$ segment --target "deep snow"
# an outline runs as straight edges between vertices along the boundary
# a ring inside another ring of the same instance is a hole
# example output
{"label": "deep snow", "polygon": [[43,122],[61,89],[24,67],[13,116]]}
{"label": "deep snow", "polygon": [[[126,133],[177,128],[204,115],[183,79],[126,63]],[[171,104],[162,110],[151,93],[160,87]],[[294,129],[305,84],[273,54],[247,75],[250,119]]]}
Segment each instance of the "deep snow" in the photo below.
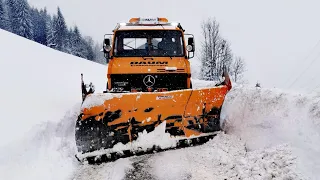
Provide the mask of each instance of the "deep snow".
{"label": "deep snow", "polygon": [[[84,73],[86,82],[91,81],[96,85],[96,91],[100,92],[105,88],[106,67],[95,63],[53,50],[7,32],[0,30],[0,49],[4,49],[0,55],[0,79],[3,84],[0,95],[1,100],[0,105],[2,117],[0,123],[0,169],[1,179],[123,179],[128,172],[134,168],[135,157],[124,159],[98,166],[81,165],[75,160],[74,123],[81,106],[80,73]],[[300,95],[290,94],[280,91],[241,87],[235,87],[227,97],[223,110],[222,117],[225,123],[225,129],[228,134],[221,134],[216,138],[202,146],[167,152],[142,157],[142,166],[148,165],[146,169],[151,173],[154,178],[167,179],[175,179],[181,177],[181,179],[224,178],[244,178],[264,179],[291,177],[295,179],[301,179],[300,171],[312,179],[317,179],[320,171],[319,149],[320,95]],[[200,81],[193,79],[194,87],[210,86],[211,83]],[[192,70],[196,72],[197,66],[193,66]]]}
{"label": "deep snow", "polygon": [[191,179],[195,180],[208,179],[217,179],[221,180],[226,179],[290,179],[299,179],[298,175],[295,171],[295,157],[292,156],[288,146],[283,145],[271,148],[270,149],[247,152],[245,143],[235,136],[227,135],[222,133],[204,145],[191,148],[183,149],[170,152],[161,153],[150,158],[148,162],[151,166],[151,171],[153,171],[157,178],[170,180],[181,179]]}
{"label": "deep snow", "polygon": [[313,94],[307,95],[288,93],[275,89],[246,88],[242,87],[235,87],[228,95],[222,113],[222,118],[226,124],[225,131],[229,134],[236,135],[246,141],[248,150],[253,150],[272,147],[279,144],[288,143],[293,149],[293,154],[298,157],[298,163],[299,169],[303,172],[305,176],[316,180],[320,175],[320,94]]}
{"label": "deep snow", "polygon": [[36,124],[50,122],[59,122],[66,112],[72,108],[75,104],[81,102],[81,80],[80,74],[84,72],[84,80],[91,81],[96,85],[96,90],[101,92],[105,86],[106,76],[106,66],[98,64],[67,54],[54,50],[0,29],[0,47],[1,51],[0,56],[0,80],[1,84],[0,103],[0,112],[1,116],[0,127],[1,127],[0,136],[1,146],[11,142],[16,139],[20,139],[27,132]]}
{"label": "deep snow", "polygon": [[24,180],[39,179],[69,179],[73,177],[72,172],[76,170],[78,163],[74,156],[75,149],[74,140],[74,119],[76,119],[79,112],[80,105],[75,105],[73,110],[69,111],[57,122],[45,122],[33,125],[33,127],[30,132],[25,133],[25,137],[11,143],[10,145],[4,146],[0,149],[0,171],[1,179],[15,180],[26,179]]}
{"label": "deep snow", "polygon": [[[72,174],[73,169],[76,167],[74,160],[74,120],[79,112],[81,100],[81,78],[80,74],[84,72],[84,77],[85,81],[92,81],[96,86],[97,91],[103,90],[106,74],[106,66],[101,65],[54,50],[0,29],[0,80],[1,84],[0,103],[0,112],[1,116],[0,125],[0,179],[65,179]],[[100,87],[98,82],[102,82]]]}

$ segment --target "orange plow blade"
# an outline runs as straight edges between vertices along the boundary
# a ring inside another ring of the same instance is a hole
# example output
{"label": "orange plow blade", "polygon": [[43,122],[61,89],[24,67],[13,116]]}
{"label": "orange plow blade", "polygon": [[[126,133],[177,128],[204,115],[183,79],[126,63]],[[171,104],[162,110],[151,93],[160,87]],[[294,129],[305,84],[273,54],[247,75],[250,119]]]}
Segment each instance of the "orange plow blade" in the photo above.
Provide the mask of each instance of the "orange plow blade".
{"label": "orange plow blade", "polygon": [[165,122],[165,132],[170,134],[171,137],[187,138],[201,136],[207,133],[215,132],[220,130],[220,113],[225,97],[231,87],[231,83],[230,86],[226,85],[222,85],[210,88],[193,89],[165,92],[156,92],[120,93],[115,93],[93,94],[88,95],[83,103],[81,111],[76,124],[76,141],[79,153],[88,153],[104,149],[111,149],[118,143],[126,144],[134,141],[139,137],[139,133],[145,131],[150,132],[154,131],[156,127]]}
{"label": "orange plow blade", "polygon": [[[110,148],[118,142],[126,143],[134,140],[138,137],[138,133],[146,129],[148,133],[164,121],[166,121],[166,131],[173,136],[184,136],[189,137],[193,135],[198,135],[202,133],[219,130],[219,118],[220,112],[225,96],[228,91],[226,87],[222,86],[221,87],[193,90],[174,91],[170,92],[152,93],[140,93],[116,94],[115,96],[108,94],[95,94],[89,95],[83,105],[82,112],[77,122],[77,132],[79,145],[84,144],[83,136],[89,136],[87,141],[88,147],[82,152],[88,152],[98,149],[90,145],[93,139],[102,140],[104,137],[106,143],[98,146],[98,148]],[[95,100],[96,98],[107,99],[100,105]],[[109,144],[108,139],[116,141]],[[99,129],[100,132],[94,132],[95,129]],[[107,96],[112,96],[109,100]],[[86,101],[91,102],[87,104]]]}

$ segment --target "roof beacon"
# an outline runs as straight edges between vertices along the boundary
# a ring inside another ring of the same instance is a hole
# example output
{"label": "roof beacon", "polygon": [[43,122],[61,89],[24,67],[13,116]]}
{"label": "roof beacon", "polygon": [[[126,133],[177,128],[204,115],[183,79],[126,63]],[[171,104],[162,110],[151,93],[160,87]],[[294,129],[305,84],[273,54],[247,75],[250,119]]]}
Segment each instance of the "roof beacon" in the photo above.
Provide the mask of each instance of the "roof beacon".
{"label": "roof beacon", "polygon": [[129,22],[134,24],[149,25],[165,24],[169,22],[168,21],[166,18],[131,18]]}

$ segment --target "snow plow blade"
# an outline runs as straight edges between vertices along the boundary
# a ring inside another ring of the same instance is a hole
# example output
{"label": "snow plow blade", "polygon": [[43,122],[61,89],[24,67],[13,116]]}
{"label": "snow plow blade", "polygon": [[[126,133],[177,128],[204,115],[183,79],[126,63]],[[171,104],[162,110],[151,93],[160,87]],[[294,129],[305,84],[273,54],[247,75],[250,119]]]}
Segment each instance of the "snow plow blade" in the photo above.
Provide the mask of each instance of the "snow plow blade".
{"label": "snow plow blade", "polygon": [[86,96],[82,105],[80,114],[76,123],[76,130],[75,134],[77,147],[81,158],[95,155],[95,151],[113,152],[111,151],[105,151],[111,149],[120,142],[124,145],[135,141],[143,131],[150,132],[154,131],[157,126],[164,124],[163,130],[173,138],[178,138],[177,142],[186,139],[191,139],[197,137],[213,136],[215,132],[220,131],[220,113],[226,94],[231,88],[231,83],[228,77],[222,84],[215,87],[198,89],[192,89],[164,92],[148,92],[126,93],[112,93],[90,94]]}

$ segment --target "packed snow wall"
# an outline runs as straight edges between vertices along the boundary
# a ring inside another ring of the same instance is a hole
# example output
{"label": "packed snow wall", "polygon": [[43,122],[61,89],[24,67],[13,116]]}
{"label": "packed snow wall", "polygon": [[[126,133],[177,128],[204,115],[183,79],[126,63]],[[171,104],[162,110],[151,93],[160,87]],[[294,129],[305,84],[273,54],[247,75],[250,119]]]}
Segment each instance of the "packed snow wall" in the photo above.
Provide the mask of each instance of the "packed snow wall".
{"label": "packed snow wall", "polygon": [[248,88],[244,87],[235,87],[227,96],[223,109],[222,116],[222,120],[224,125],[224,129],[228,134],[232,134],[238,136],[246,142],[246,146],[249,151],[253,150],[266,148],[281,144],[289,144],[293,149],[294,154],[297,158],[299,167],[306,177],[320,177],[320,162],[319,158],[320,150],[320,94],[315,94],[307,95],[288,93],[275,89]]}

